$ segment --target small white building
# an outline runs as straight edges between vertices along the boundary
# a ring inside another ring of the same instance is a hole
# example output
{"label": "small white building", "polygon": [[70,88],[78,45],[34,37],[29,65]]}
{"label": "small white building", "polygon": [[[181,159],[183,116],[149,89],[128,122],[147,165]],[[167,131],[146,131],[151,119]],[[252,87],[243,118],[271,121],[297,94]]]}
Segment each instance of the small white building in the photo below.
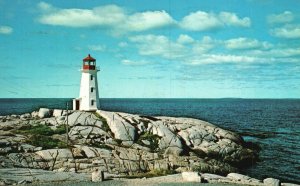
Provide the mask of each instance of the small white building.
{"label": "small white building", "polygon": [[82,73],[80,87],[80,93],[79,98],[73,99],[73,110],[94,111],[98,109],[99,109],[99,96],[98,89],[97,72],[99,71],[96,66],[96,59],[95,59],[89,55],[85,58],[83,59],[83,63],[81,71]]}

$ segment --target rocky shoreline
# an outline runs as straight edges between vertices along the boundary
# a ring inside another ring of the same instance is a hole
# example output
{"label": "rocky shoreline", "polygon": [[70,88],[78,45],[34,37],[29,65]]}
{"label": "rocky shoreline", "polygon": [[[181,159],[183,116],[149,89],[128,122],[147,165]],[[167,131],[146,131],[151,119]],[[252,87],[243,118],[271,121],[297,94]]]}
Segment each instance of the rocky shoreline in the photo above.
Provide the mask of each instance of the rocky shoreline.
{"label": "rocky shoreline", "polygon": [[[255,145],[247,143],[238,134],[220,128],[207,122],[191,118],[159,117],[145,116],[99,110],[95,112],[71,111],[42,108],[38,111],[19,115],[0,116],[0,172],[0,183],[6,184],[23,183],[36,183],[54,181],[88,181],[93,170],[98,169],[105,172],[106,177],[112,178],[129,177],[144,177],[159,176],[190,171],[217,174],[212,180],[235,180],[227,176],[236,172],[242,167],[249,166],[258,160],[258,150]],[[259,180],[243,177],[247,180],[251,180],[252,184],[246,181],[244,184],[259,185],[264,183]],[[200,174],[201,180],[205,179],[205,174]]]}

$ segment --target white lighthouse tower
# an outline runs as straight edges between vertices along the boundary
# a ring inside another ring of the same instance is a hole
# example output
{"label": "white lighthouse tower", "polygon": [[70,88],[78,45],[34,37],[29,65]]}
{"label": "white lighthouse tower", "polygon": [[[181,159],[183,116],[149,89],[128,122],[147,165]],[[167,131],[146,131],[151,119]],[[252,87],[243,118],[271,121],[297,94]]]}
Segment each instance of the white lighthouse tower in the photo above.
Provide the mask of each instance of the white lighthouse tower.
{"label": "white lighthouse tower", "polygon": [[80,93],[79,98],[75,99],[73,99],[73,110],[75,110],[94,111],[98,109],[99,105],[99,95],[98,91],[97,72],[99,71],[96,66],[96,59],[90,56],[90,54],[85,58],[83,59],[83,63],[81,71],[82,72],[80,88]]}

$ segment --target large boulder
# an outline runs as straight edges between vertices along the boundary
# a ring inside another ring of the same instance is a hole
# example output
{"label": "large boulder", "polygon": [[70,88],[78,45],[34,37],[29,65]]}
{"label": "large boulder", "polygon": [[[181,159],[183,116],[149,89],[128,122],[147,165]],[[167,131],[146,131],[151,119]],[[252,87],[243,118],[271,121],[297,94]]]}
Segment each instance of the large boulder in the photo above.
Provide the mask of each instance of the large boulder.
{"label": "large boulder", "polygon": [[114,138],[117,139],[124,141],[132,141],[136,140],[136,128],[126,119],[120,114],[119,113],[103,111],[97,111],[101,116],[105,118],[110,129],[114,135]]}
{"label": "large boulder", "polygon": [[47,108],[40,108],[38,113],[38,117],[40,118],[44,118],[51,117],[52,113],[52,110],[51,110]]}
{"label": "large boulder", "polygon": [[281,185],[280,180],[272,178],[267,178],[263,180],[264,185],[269,186],[280,186]]}
{"label": "large boulder", "polygon": [[196,182],[201,183],[201,177],[198,172],[182,172],[182,175],[183,181],[190,182]]}
{"label": "large boulder", "polygon": [[39,155],[42,159],[47,160],[58,160],[67,159],[71,159],[73,158],[72,153],[69,149],[49,149],[47,150],[43,150],[35,152],[35,154]]}
{"label": "large boulder", "polygon": [[103,125],[102,121],[98,118],[93,113],[80,111],[75,111],[77,112],[74,112],[68,116],[68,125],[71,126],[87,126],[96,126],[101,128]]}
{"label": "large boulder", "polygon": [[60,109],[54,109],[53,112],[53,117],[57,117],[62,116],[63,111]]}

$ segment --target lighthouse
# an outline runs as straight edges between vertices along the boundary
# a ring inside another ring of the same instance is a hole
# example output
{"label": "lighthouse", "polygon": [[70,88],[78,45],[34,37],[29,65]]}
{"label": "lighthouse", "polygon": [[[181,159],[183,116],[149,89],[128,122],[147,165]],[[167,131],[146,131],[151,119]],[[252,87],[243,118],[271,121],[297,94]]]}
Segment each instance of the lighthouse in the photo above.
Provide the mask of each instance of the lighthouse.
{"label": "lighthouse", "polygon": [[85,58],[83,60],[81,72],[81,76],[80,91],[79,98],[73,99],[73,110],[94,111],[98,109],[99,107],[99,95],[98,91],[97,72],[99,71],[96,66],[96,59],[90,56],[90,54]]}

